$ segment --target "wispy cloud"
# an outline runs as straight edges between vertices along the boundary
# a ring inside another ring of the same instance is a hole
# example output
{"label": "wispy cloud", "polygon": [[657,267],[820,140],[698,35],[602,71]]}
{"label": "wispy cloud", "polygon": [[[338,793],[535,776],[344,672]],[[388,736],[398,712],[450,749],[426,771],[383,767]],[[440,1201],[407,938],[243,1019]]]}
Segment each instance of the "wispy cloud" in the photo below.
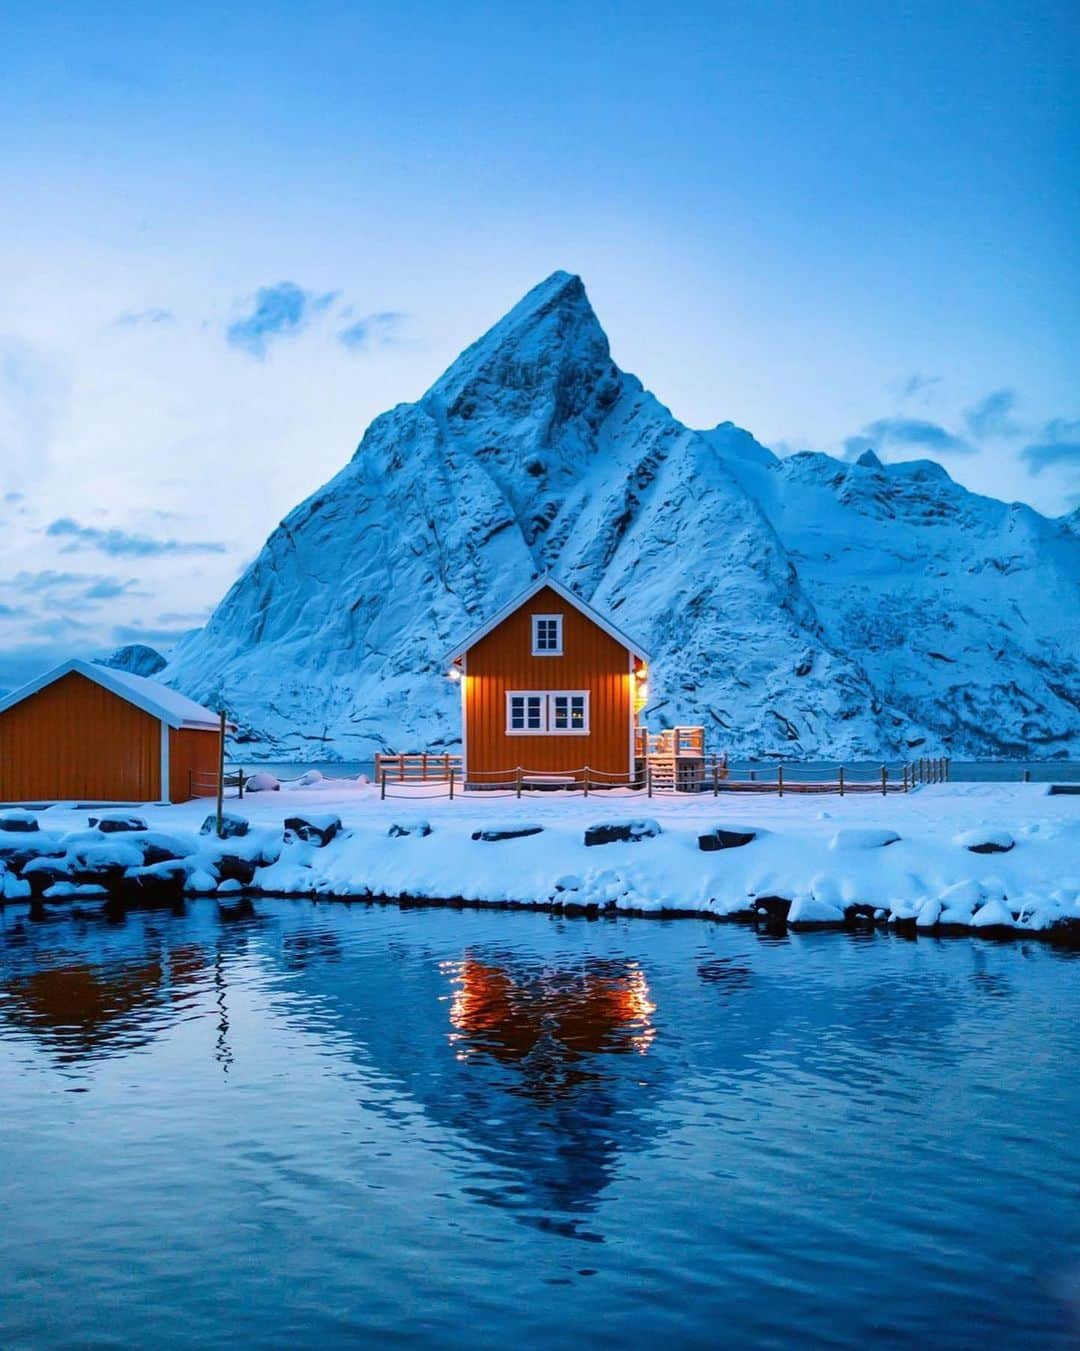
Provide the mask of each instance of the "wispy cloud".
{"label": "wispy cloud", "polygon": [[82,593],[83,598],[90,601],[109,600],[128,594],[136,584],[134,579],[129,579],[125,581],[110,577],[103,577],[89,585]]}
{"label": "wispy cloud", "polygon": [[250,312],[226,327],[226,339],[230,344],[260,359],[265,356],[269,342],[277,338],[296,334],[303,330],[312,317],[328,308],[337,297],[337,291],[318,295],[308,291],[289,281],[284,281],[273,285],[260,288],[250,302]]}
{"label": "wispy cloud", "polygon": [[902,417],[881,418],[869,424],[857,435],[846,438],[844,445],[845,458],[854,459],[869,449],[884,450],[918,451],[936,454],[976,454],[976,447],[939,424],[921,419]]}
{"label": "wispy cloud", "polygon": [[112,630],[112,638],[118,645],[136,643],[154,646],[159,645],[166,647],[172,646],[188,633],[196,626],[177,627],[126,625],[115,625]]}
{"label": "wispy cloud", "polygon": [[36,594],[59,588],[64,588],[91,583],[99,579],[92,574],[45,570],[37,572],[21,571],[0,584],[23,594]]}
{"label": "wispy cloud", "polygon": [[1075,466],[1080,467],[1080,441],[1076,442],[1054,442],[1034,443],[1027,446],[1021,451],[1021,458],[1027,461],[1031,475],[1038,475],[1045,469],[1056,465]]}
{"label": "wispy cloud", "polygon": [[404,313],[395,311],[382,311],[365,316],[347,326],[338,333],[338,340],[348,349],[357,351],[391,344],[395,339],[402,324],[407,317]]}
{"label": "wispy cloud", "polygon": [[157,326],[170,324],[175,322],[175,314],[170,310],[156,307],[137,311],[128,311],[121,314],[113,321],[113,327],[122,328],[130,328],[142,326]]}
{"label": "wispy cloud", "polygon": [[926,376],[919,372],[915,372],[899,382],[897,386],[893,386],[897,391],[901,400],[908,401],[918,398],[924,402],[931,391],[942,382],[942,376]]}
{"label": "wispy cloud", "polygon": [[1009,389],[1000,389],[989,394],[964,412],[964,420],[970,434],[977,440],[1013,437],[1020,433],[1020,428],[1012,416],[1017,400],[1015,392]]}
{"label": "wispy cloud", "polygon": [[69,540],[60,550],[65,553],[91,548],[112,556],[127,556],[148,557],[164,555],[219,554],[227,550],[223,543],[212,541],[182,541],[174,539],[157,539],[116,529],[104,529],[81,525],[70,517],[54,520],[45,531],[47,536]]}

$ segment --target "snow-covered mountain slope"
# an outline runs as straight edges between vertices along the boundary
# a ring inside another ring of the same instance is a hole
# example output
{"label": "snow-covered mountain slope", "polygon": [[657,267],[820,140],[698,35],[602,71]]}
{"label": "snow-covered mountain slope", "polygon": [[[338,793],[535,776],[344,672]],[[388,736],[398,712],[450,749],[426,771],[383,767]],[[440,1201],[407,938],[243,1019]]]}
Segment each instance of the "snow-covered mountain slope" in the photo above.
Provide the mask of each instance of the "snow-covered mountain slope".
{"label": "snow-covered mountain slope", "polygon": [[854,466],[821,454],[801,453],[781,461],[729,423],[706,434],[747,493],[755,498],[776,529],[834,643],[856,652],[884,702],[926,728],[931,743],[969,754],[1048,756],[1075,753],[1080,737],[1080,609],[1077,602],[1080,562],[1077,537],[1066,521],[1051,521],[1019,502],[1009,505],[968,492],[931,460],[885,466],[869,451]]}
{"label": "snow-covered mountain slope", "polygon": [[202,629],[179,647],[163,676],[200,701],[227,706],[257,750],[308,757],[365,758],[374,749],[453,745],[459,734],[456,694],[444,677],[443,656],[452,643],[547,569],[614,618],[653,652],[651,725],[705,722],[713,744],[741,754],[859,756],[948,747],[955,754],[1029,750],[1063,754],[1080,739],[1076,694],[1078,538],[1062,524],[964,492],[937,466],[848,465],[817,454],[782,461],[729,423],[705,433],[685,428],[633,377],[617,369],[579,278],[556,272],[463,354],[417,403],[399,406],[373,421],[349,465],[288,516]]}

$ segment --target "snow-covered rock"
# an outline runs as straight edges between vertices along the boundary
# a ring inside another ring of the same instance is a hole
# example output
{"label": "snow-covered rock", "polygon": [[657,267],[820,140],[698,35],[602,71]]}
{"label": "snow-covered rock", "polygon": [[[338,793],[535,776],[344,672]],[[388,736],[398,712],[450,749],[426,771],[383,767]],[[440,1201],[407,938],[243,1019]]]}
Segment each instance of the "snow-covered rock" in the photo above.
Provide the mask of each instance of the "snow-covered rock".
{"label": "snow-covered rock", "polygon": [[[231,813],[222,813],[220,825],[220,839],[232,839],[246,836],[251,828],[247,818]],[[219,828],[217,814],[211,814],[205,818],[200,828],[200,835],[218,835]]]}
{"label": "snow-covered rock", "polygon": [[852,464],[809,452],[781,460],[729,422],[703,433],[683,426],[636,378],[618,369],[579,278],[557,272],[527,295],[419,398],[375,419],[346,468],[287,516],[202,630],[181,643],[162,677],[205,703],[226,706],[241,725],[240,743],[279,754],[362,760],[378,749],[450,748],[460,738],[458,697],[444,677],[447,647],[548,569],[652,650],[650,724],[703,723],[713,744],[741,753],[844,757],[920,752],[1064,754],[1080,742],[1080,711],[1070,697],[1080,663],[1076,581],[1080,573],[1080,537],[1059,521],[969,493],[932,462],[885,465],[869,454]]}
{"label": "snow-covered rock", "polygon": [[35,833],[40,830],[39,821],[33,813],[23,809],[16,808],[6,810],[0,813],[0,831],[11,834],[24,834]]}
{"label": "snow-covered rock", "polygon": [[1015,846],[1015,840],[1009,832],[1002,829],[992,829],[981,827],[962,832],[954,837],[954,843],[975,853],[1004,853],[1009,851]]}
{"label": "snow-covered rock", "polygon": [[796,898],[791,904],[787,917],[787,922],[794,927],[801,925],[830,925],[844,922],[844,913],[840,908],[814,895],[803,895]]}
{"label": "snow-covered rock", "polygon": [[845,828],[836,832],[830,843],[831,850],[862,850],[886,847],[899,841],[900,837],[898,833],[886,828]]}
{"label": "snow-covered rock", "polygon": [[147,823],[145,818],[128,813],[117,812],[99,816],[93,816],[89,818],[89,825],[104,834],[116,833],[141,832],[147,830]]}
{"label": "snow-covered rock", "polygon": [[313,843],[320,847],[325,847],[340,832],[342,824],[340,817],[335,814],[320,814],[286,817],[284,824],[285,839],[287,843],[295,839],[307,843]]}
{"label": "snow-covered rock", "polygon": [[1002,901],[993,898],[975,912],[970,921],[972,927],[977,929],[1003,927],[1013,927],[1015,921],[1010,911]]}

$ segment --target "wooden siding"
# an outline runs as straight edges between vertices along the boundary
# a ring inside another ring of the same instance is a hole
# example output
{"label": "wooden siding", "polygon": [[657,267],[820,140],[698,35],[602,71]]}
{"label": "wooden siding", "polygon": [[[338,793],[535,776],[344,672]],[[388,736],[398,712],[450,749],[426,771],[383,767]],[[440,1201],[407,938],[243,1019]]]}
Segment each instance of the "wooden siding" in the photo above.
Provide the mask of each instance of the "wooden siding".
{"label": "wooden siding", "polygon": [[161,722],[74,671],[0,714],[0,801],[72,800],[77,799],[125,802],[155,801],[160,795]]}
{"label": "wooden siding", "polygon": [[[184,802],[195,796],[206,796],[208,792],[206,785],[210,780],[216,785],[219,765],[220,732],[216,729],[206,730],[192,728],[170,729],[169,734],[170,743],[169,800],[173,802]],[[191,773],[198,775],[198,784],[194,795],[191,789]]]}
{"label": "wooden siding", "polygon": [[[544,588],[469,649],[466,655],[463,704],[466,775],[470,782],[483,782],[496,772],[516,768],[548,773],[562,773],[585,766],[614,775],[628,776],[631,760],[630,655],[626,648],[550,589]],[[511,691],[584,691],[590,694],[590,733],[567,735],[506,735],[506,692]],[[563,656],[532,656],[532,614],[561,615],[563,619]]]}

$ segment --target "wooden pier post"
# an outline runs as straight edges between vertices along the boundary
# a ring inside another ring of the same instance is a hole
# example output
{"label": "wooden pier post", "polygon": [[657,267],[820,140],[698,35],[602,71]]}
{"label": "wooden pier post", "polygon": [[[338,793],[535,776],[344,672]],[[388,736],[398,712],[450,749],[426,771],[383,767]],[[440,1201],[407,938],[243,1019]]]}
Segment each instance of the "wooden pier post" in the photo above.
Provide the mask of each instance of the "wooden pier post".
{"label": "wooden pier post", "polygon": [[653,795],[653,787],[652,768],[651,763],[647,762],[646,767],[647,796],[651,799]]}
{"label": "wooden pier post", "polygon": [[882,795],[887,796],[887,779],[888,773],[886,765],[882,765],[881,770],[881,779]]}
{"label": "wooden pier post", "polygon": [[587,798],[589,791],[589,767],[585,766],[583,770],[583,795]]}
{"label": "wooden pier post", "polygon": [[451,766],[448,771],[449,779],[449,799],[453,801],[454,795],[454,785],[456,770]]}
{"label": "wooden pier post", "polygon": [[520,800],[522,791],[522,770],[519,765],[515,770],[515,775],[516,797]]}
{"label": "wooden pier post", "polygon": [[783,771],[783,767],[781,763],[777,768],[777,777],[778,795],[782,798],[784,788]]}
{"label": "wooden pier post", "polygon": [[844,766],[842,765],[838,769],[839,793],[840,796],[844,796],[845,790],[845,775]]}
{"label": "wooden pier post", "polygon": [[386,794],[387,770],[382,769],[380,778],[381,792],[381,800],[385,800]]}

